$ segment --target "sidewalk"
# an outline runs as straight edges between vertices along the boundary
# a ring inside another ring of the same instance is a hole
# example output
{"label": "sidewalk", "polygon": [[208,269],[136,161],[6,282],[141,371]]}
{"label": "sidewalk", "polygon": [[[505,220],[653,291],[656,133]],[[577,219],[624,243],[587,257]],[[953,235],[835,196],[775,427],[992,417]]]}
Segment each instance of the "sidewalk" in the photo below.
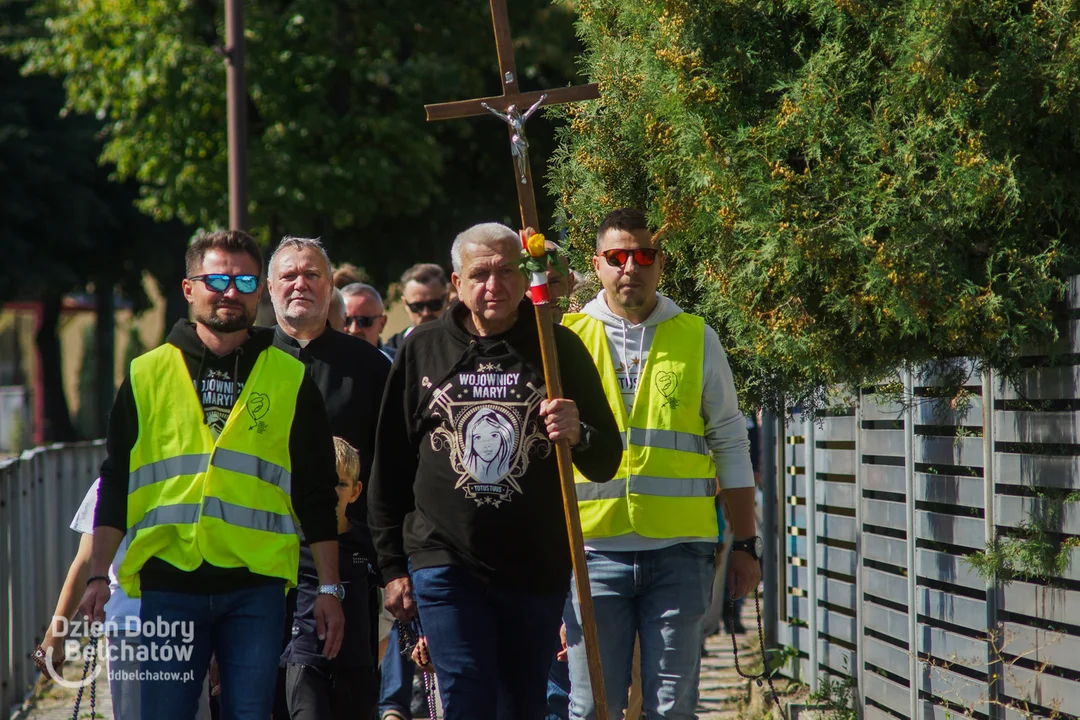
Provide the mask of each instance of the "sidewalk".
{"label": "sidewalk", "polygon": [[[699,720],[733,720],[740,717],[740,705],[748,701],[752,681],[740,678],[735,670],[730,635],[720,634],[707,638],[706,645],[707,654],[702,660],[699,708]],[[77,690],[60,687],[53,684],[42,692],[30,710],[16,716],[20,720],[71,720]],[[760,653],[757,635],[757,624],[752,602],[743,603],[743,622],[749,632],[736,636],[739,648],[739,662],[744,672],[751,672],[760,668]],[[112,719],[112,707],[105,673],[96,680],[97,713],[99,717]],[[64,676],[66,680],[77,681],[81,678],[82,667],[69,662],[65,667]],[[79,718],[90,718],[90,686],[84,690]]]}
{"label": "sidewalk", "polygon": [[[700,720],[731,720],[742,717],[739,706],[749,701],[752,681],[741,678],[736,671],[732,649],[731,636],[723,632],[706,638],[706,655],[702,658],[699,688],[700,695],[698,711]],[[751,674],[760,670],[760,648],[753,598],[748,602],[744,602],[742,608],[742,620],[748,632],[736,636],[740,668],[746,673]]]}
{"label": "sidewalk", "polygon": [[[71,720],[75,702],[79,690],[62,687],[50,682],[48,686],[41,686],[37,699],[23,714],[14,715],[20,720]],[[92,686],[96,692],[96,700],[95,717],[112,719],[112,706],[106,673],[102,672]],[[64,680],[78,682],[82,677],[82,663],[68,663],[64,666]],[[90,718],[91,686],[87,686],[83,691],[78,718]]]}

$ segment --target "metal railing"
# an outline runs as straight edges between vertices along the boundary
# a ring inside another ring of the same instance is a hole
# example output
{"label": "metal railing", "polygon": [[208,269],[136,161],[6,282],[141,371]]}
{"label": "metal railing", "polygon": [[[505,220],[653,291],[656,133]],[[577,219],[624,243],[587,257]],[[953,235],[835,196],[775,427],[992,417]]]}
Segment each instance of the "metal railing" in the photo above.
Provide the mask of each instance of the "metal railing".
{"label": "metal railing", "polygon": [[90,442],[48,446],[25,451],[18,458],[0,462],[0,711],[4,716],[26,696],[38,674],[31,655],[47,628],[69,565],[77,552],[80,537],[68,527],[86,492],[97,476],[100,464],[105,455],[104,440]]}

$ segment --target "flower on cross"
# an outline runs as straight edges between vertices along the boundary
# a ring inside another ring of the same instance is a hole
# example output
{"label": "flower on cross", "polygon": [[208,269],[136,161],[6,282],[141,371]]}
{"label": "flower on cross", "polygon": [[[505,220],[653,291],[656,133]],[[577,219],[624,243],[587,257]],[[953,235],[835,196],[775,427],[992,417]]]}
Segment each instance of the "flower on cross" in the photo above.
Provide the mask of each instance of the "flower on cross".
{"label": "flower on cross", "polygon": [[518,262],[519,267],[524,275],[530,280],[530,295],[534,304],[545,304],[550,302],[550,294],[547,278],[547,272],[549,268],[561,274],[560,263],[560,253],[556,246],[548,247],[545,236],[540,233],[532,233],[530,229],[520,232],[522,247],[522,255]]}

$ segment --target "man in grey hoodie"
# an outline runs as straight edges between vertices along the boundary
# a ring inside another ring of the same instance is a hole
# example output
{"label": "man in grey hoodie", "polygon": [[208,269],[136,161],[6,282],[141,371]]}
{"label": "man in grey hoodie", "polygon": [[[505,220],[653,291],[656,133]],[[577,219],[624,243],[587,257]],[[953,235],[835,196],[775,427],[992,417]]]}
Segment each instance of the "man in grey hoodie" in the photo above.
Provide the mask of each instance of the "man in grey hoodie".
{"label": "man in grey hoodie", "polygon": [[[657,292],[664,263],[663,253],[642,212],[624,208],[611,212],[599,227],[593,264],[604,289],[578,314],[566,315],[563,324],[578,334],[594,358],[623,437],[624,457],[616,478],[605,484],[583,483],[584,478],[576,477],[610,716],[619,719],[626,707],[635,635],[640,635],[644,714],[650,718],[695,719],[704,617],[709,607],[718,532],[716,503],[723,492],[736,536],[727,576],[732,595],[740,598],[760,582],[760,538],[755,536],[755,495],[748,438],[726,355],[714,330]],[[576,720],[595,719],[576,596],[565,616],[572,688],[569,715]]]}

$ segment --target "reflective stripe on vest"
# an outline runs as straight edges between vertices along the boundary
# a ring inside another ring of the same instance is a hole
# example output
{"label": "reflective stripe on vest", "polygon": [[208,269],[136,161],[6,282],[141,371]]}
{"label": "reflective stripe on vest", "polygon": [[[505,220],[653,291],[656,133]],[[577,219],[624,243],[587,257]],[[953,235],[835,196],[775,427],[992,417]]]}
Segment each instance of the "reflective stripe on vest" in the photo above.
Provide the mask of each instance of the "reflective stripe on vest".
{"label": "reflective stripe on vest", "polygon": [[154,526],[187,524],[194,525],[198,520],[202,506],[204,516],[220,519],[229,524],[244,528],[279,534],[296,534],[296,527],[291,516],[256,510],[225,502],[213,497],[207,497],[202,504],[182,504],[159,506],[152,509],[137,523],[127,531],[133,536],[140,530]]}
{"label": "reflective stripe on vest", "polygon": [[562,324],[577,333],[594,359],[622,436],[623,456],[616,478],[606,483],[593,483],[575,470],[576,490],[585,538],[613,537],[633,533],[652,538],[699,537],[716,538],[717,529],[714,499],[717,490],[716,471],[704,433],[704,420],[700,412],[704,369],[704,321],[698,317],[682,313],[656,326],[648,358],[641,372],[632,409],[628,414],[615,372],[604,323],[584,314],[566,315]]}
{"label": "reflective stripe on vest", "polygon": [[156,526],[189,524],[193,525],[198,521],[200,504],[176,504],[155,507],[147,512],[142,519],[129,528],[128,533],[132,536],[136,535],[139,530]]}
{"label": "reflective stripe on vest", "polygon": [[129,546],[118,572],[119,583],[133,597],[140,597],[139,572],[147,560],[154,556],[188,572],[204,563],[225,568],[244,567],[257,574],[285,579],[287,587],[295,585],[300,550],[291,499],[292,479],[289,445],[298,392],[305,372],[301,362],[273,347],[261,351],[216,441],[204,420],[204,408],[179,348],[166,344],[136,359],[131,365],[130,380],[139,422],[139,435],[131,451],[128,500]]}
{"label": "reflective stripe on vest", "polygon": [[209,464],[210,453],[198,453],[171,457],[147,464],[129,473],[128,493],[132,493],[141,488],[175,477],[183,475],[192,475],[205,472]]}
{"label": "reflective stripe on vest", "polygon": [[[181,475],[193,475],[206,471],[211,462],[211,453],[198,453],[167,458],[141,467],[129,475],[129,492]],[[219,447],[212,457],[213,466],[239,473],[257,477],[291,494],[291,473],[285,468],[252,455]]]}
{"label": "reflective stripe on vest", "polygon": [[296,536],[296,528],[291,515],[274,513],[266,511],[257,510],[226,502],[214,497],[209,497],[204,500],[203,511],[204,516],[220,519],[228,524],[249,529],[278,534],[291,535]]}
{"label": "reflective stripe on vest", "polygon": [[291,495],[291,472],[285,468],[256,456],[219,447],[213,454],[211,464],[216,467],[247,475],[255,476],[279,488],[285,493]]}
{"label": "reflective stripe on vest", "polygon": [[[636,446],[675,450],[703,455],[709,455],[709,450],[704,436],[672,430],[633,428],[629,432],[629,443]],[[623,433],[622,438],[624,451],[628,446],[627,435]]]}
{"label": "reflective stripe on vest", "polygon": [[[682,479],[674,483],[670,477],[630,476],[629,481],[629,491],[636,494],[664,497],[702,497],[713,498],[716,493],[716,478],[704,478]],[[586,482],[575,484],[578,501],[622,498],[627,494],[628,482],[625,478],[602,483]]]}

